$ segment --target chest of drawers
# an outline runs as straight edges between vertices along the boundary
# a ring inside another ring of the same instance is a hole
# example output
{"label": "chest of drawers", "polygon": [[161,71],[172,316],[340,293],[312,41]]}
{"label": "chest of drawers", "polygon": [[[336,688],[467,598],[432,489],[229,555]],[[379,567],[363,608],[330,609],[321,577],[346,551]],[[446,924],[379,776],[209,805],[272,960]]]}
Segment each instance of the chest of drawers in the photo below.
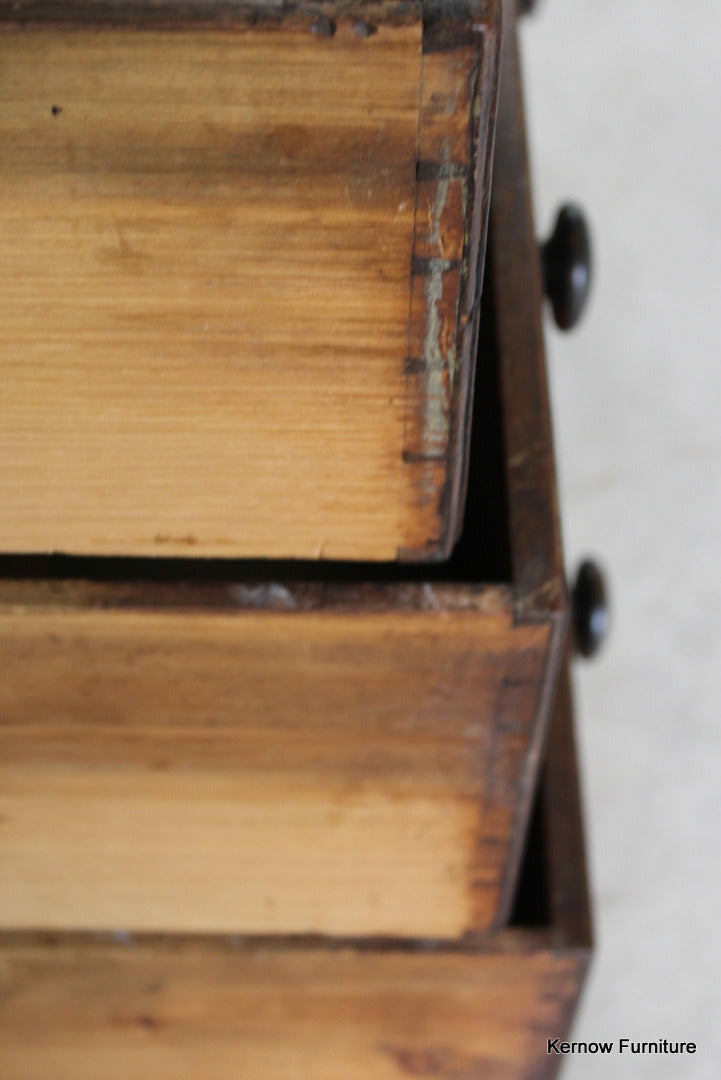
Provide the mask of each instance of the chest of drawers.
{"label": "chest of drawers", "polygon": [[[3,558],[0,606],[3,676],[0,691],[0,1034],[11,1076],[47,1075],[290,1076],[467,1076],[509,1078],[551,1074],[545,1038],[564,1035],[588,960],[590,938],[566,654],[569,608],[563,570],[541,322],[542,283],[531,210],[513,11],[506,19],[485,279],[467,460],[468,492],[461,537],[450,558],[435,565],[364,561],[146,559],[9,556]],[[33,1024],[44,1029],[42,1048],[28,1036]]]}

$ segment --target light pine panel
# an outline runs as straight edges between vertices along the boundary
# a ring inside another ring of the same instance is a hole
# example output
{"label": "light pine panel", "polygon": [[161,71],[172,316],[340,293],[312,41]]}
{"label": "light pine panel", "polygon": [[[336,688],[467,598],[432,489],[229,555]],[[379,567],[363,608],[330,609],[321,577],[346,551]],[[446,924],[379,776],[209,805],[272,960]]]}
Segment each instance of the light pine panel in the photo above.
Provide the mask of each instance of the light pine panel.
{"label": "light pine panel", "polygon": [[546,1037],[565,1034],[585,964],[580,951],[557,952],[507,933],[491,948],[478,954],[306,949],[285,945],[247,945],[234,950],[210,943],[141,943],[131,946],[7,943],[0,948],[0,1038],[3,1076],[11,1080],[95,1080],[99,1075],[109,1079],[194,1080],[199,1076],[222,1080],[294,1080],[297,1076],[323,1080],[405,1080],[410,1077],[440,1077],[446,1080],[523,1080],[552,1074],[546,1051]]}
{"label": "light pine panel", "polygon": [[[352,557],[361,554],[394,557],[405,524],[401,453],[420,69],[420,24],[380,30],[362,42],[349,29],[330,42],[307,31],[169,33],[121,31],[16,32],[0,36],[0,73],[2,98],[0,384],[3,409],[0,498],[9,511],[0,530],[4,550],[285,555]],[[334,518],[346,519],[345,535],[332,534]]]}
{"label": "light pine panel", "polygon": [[240,1075],[255,1080],[293,1080],[297,1077],[402,1080],[410,1076],[466,1080],[532,1080],[555,1077],[560,1061],[547,1054],[547,1038],[566,1039],[589,959],[591,939],[568,671],[564,669],[552,713],[538,807],[541,829],[531,844],[525,902],[543,894],[549,910],[533,929],[512,928],[459,948],[367,942],[356,944],[311,940],[231,938],[105,938],[89,935],[0,935],[0,1035],[2,1075],[13,1080],[135,1076],[187,1080],[202,1075],[222,1080]]}
{"label": "light pine panel", "polygon": [[402,588],[391,606],[361,595],[319,611],[290,590],[229,589],[214,611],[203,598],[167,589],[154,597],[126,587],[90,586],[68,590],[5,584],[0,617],[0,925],[9,928],[135,929],[455,938],[470,930],[486,929],[502,918],[511,864],[522,838],[522,808],[537,769],[552,623],[515,624],[508,591],[426,586]]}
{"label": "light pine panel", "polygon": [[[217,29],[81,28],[72,25],[7,27],[0,34],[0,448],[0,550],[117,554],[389,559],[435,553],[451,540],[460,496],[444,501],[449,477],[464,470],[451,445],[462,297],[458,266],[480,243],[463,235],[477,149],[471,109],[485,24],[479,26],[476,43],[423,57],[420,6],[393,21],[380,6],[369,34],[355,18],[339,16],[329,37],[322,21],[299,17]],[[439,167],[455,170],[453,181],[438,177]]]}

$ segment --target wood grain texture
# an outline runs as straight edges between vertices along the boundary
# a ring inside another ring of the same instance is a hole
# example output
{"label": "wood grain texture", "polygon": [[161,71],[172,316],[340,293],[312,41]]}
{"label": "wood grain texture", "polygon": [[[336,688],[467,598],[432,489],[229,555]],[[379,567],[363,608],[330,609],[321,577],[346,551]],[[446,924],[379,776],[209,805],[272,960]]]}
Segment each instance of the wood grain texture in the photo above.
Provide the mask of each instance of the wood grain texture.
{"label": "wood grain texture", "polygon": [[[195,29],[189,15],[178,27],[84,26],[69,19],[47,31],[32,5],[19,5],[0,34],[0,236],[0,395],[3,401],[0,440],[0,550],[124,554],[390,559],[438,555],[458,532],[459,502],[443,495],[462,463],[453,445],[454,413],[466,407],[451,386],[455,371],[474,362],[461,322],[477,303],[456,270],[478,258],[482,235],[467,228],[492,126],[493,84],[488,75],[499,50],[487,12],[470,45],[424,58],[422,7],[408,4],[401,17],[383,4],[367,9],[372,25],[348,14],[281,17],[272,7],[223,27]],[[420,388],[408,381],[409,310],[416,232],[426,275],[421,350],[412,357],[427,374]],[[443,165],[457,143],[464,154],[458,177],[417,185],[424,129],[433,130],[431,166]],[[441,307],[436,282],[452,265],[454,292]],[[406,430],[420,431],[421,455],[409,460]],[[445,70],[442,102],[434,94],[440,69]]]}
{"label": "wood grain texture", "polygon": [[[4,583],[1,617],[5,653],[1,732],[9,808],[3,834],[17,871],[6,876],[11,925],[108,926],[108,919],[155,930],[171,923],[178,928],[281,930],[450,937],[503,922],[508,913],[543,745],[565,623],[564,611],[544,611],[549,590],[533,593],[541,609],[521,603],[526,623],[518,621],[518,590],[435,584],[360,586],[308,581],[286,585],[270,581],[206,587]],[[512,532],[514,566],[521,578],[533,571],[533,550],[522,539],[549,522],[510,466],[509,500],[525,529]],[[496,360],[502,371],[523,370],[506,384],[505,410],[534,418],[523,389],[540,374],[537,349],[525,349],[514,359],[505,336]],[[497,304],[521,302],[512,277],[492,281]],[[514,243],[515,230],[507,213],[494,215],[494,243]],[[148,867],[157,877],[164,915],[143,890]],[[428,208],[443,173],[429,171],[420,178]],[[256,800],[277,814],[265,835],[252,808]],[[296,850],[317,861],[317,881],[289,857]],[[185,807],[194,804],[214,842],[209,849]],[[254,877],[259,850],[266,855],[267,879]],[[461,579],[479,581],[478,567],[472,557]],[[536,433],[544,456],[551,436],[542,423]],[[558,542],[556,532],[537,537],[542,549]],[[140,831],[145,844],[140,862],[133,855]],[[164,863],[151,854],[163,847],[173,853]],[[337,874],[321,868],[325,849]],[[84,873],[90,873],[95,888],[82,891]],[[105,859],[112,831],[115,862]],[[555,605],[564,594],[554,577]],[[163,797],[153,800],[153,776]],[[88,800],[94,814],[76,812]]]}
{"label": "wood grain texture", "polygon": [[259,609],[257,592],[229,589],[235,609],[212,611],[197,592],[195,609],[149,601],[139,604],[112,586],[89,586],[69,600],[15,583],[0,604],[0,925],[11,927],[305,933],[451,938],[497,923],[519,806],[536,770],[534,754],[553,635],[551,623],[515,625],[507,591],[406,586],[404,607],[294,608],[293,591],[274,587],[276,603]]}
{"label": "wood grain texture", "polygon": [[[422,70],[414,243],[410,303],[403,460],[412,487],[419,495],[419,507],[436,504],[443,523],[442,553],[448,554],[461,534],[465,507],[475,364],[479,333],[480,302],[485,256],[500,46],[501,4],[492,3],[477,12],[450,43],[442,4],[440,22],[426,21]],[[411,549],[401,552],[403,558],[419,558]],[[483,37],[473,36],[484,26]]]}
{"label": "wood grain texture", "polygon": [[513,572],[517,609],[523,611],[558,610],[567,605],[563,569],[563,557],[542,318],[543,294],[540,257],[534,226],[521,75],[516,28],[516,4],[505,0],[501,87],[499,96],[497,137],[494,152],[493,192],[489,230],[488,271],[493,284],[497,348],[500,359]]}
{"label": "wood grain texture", "polygon": [[[560,1060],[546,1054],[547,1037],[567,1038],[588,962],[590,927],[570,695],[566,670],[553,712],[540,801],[542,829],[529,864],[539,866],[548,895],[550,921],[529,929],[512,929],[462,948],[412,948],[370,943],[354,948],[340,942],[234,939],[141,939],[120,944],[82,936],[45,937],[17,934],[0,936],[0,1073],[8,1080],[138,1076],[182,1080],[203,1076],[279,1080],[298,1077],[402,1080],[434,1076],[440,1080],[552,1080]],[[532,877],[525,885],[533,891],[543,885]]]}
{"label": "wood grain texture", "polygon": [[218,1080],[289,1080],[299,1076],[322,1080],[407,1080],[408,1076],[446,1080],[526,1080],[548,1074],[545,1038],[565,1029],[565,1014],[578,989],[579,961],[577,955],[514,946],[512,940],[497,950],[479,954],[360,951],[247,944],[234,950],[209,943],[149,943],[130,946],[6,943],[0,947],[0,1032],[3,1080],[124,1078],[194,1080],[200,1075]]}
{"label": "wood grain texture", "polygon": [[549,749],[542,772],[540,788],[540,804],[543,817],[543,842],[549,869],[549,900],[556,944],[569,945],[586,951],[589,956],[593,946],[593,929],[586,855],[581,782],[575,732],[573,698],[569,666],[570,650],[560,673],[548,734]]}

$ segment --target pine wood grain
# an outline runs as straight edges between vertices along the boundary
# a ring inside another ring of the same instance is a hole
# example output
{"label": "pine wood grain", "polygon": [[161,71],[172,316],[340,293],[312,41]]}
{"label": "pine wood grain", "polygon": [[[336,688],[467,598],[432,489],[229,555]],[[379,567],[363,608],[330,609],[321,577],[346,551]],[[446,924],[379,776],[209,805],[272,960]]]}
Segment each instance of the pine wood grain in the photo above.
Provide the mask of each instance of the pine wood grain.
{"label": "pine wood grain", "polygon": [[0,1031],[3,1077],[9,1080],[117,1078],[195,1080],[199,1075],[219,1080],[289,1080],[299,1076],[322,1080],[407,1080],[408,1076],[453,1079],[531,1080],[540,1064],[547,1069],[545,1038],[565,1029],[568,1007],[577,994],[580,966],[578,955],[514,947],[512,939],[503,947],[476,955],[309,949],[258,944],[226,949],[209,943],[139,944],[129,947],[7,944],[0,949]]}
{"label": "pine wood grain", "polygon": [[534,773],[555,631],[551,623],[515,624],[508,591],[407,585],[404,603],[379,610],[376,604],[307,610],[280,586],[264,609],[253,591],[229,590],[232,607],[214,611],[198,592],[194,609],[165,605],[158,598],[134,603],[127,589],[92,585],[71,599],[17,584],[6,586],[0,614],[3,678],[0,684],[0,924],[4,927],[303,933],[451,938],[490,926],[503,917],[504,888],[518,827],[518,807]]}
{"label": "pine wood grain", "polygon": [[409,1076],[459,1080],[552,1080],[560,1060],[546,1054],[546,1038],[566,1038],[587,966],[591,939],[582,829],[568,672],[564,671],[553,711],[539,803],[541,826],[528,862],[542,877],[523,878],[537,906],[539,889],[548,903],[547,919],[533,928],[506,930],[483,942],[452,949],[402,948],[371,943],[353,948],[338,942],[236,939],[144,939],[114,944],[85,936],[0,935],[0,1044],[3,1048],[2,1075],[13,1080],[138,1076],[183,1080],[202,1076],[281,1080],[297,1077],[401,1080]]}
{"label": "pine wood grain", "polygon": [[[443,490],[462,463],[450,443],[459,407],[450,385],[457,365],[472,364],[472,351],[459,349],[460,318],[475,306],[455,271],[453,294],[441,305],[435,284],[452,265],[477,258],[481,237],[465,230],[474,195],[475,156],[484,158],[489,137],[494,25],[480,24],[475,44],[424,60],[421,7],[411,4],[401,19],[379,4],[368,34],[350,14],[332,19],[332,36],[311,16],[250,21],[237,14],[227,27],[165,28],[71,24],[0,26],[0,393],[3,423],[0,427],[0,550],[124,554],[390,559],[438,554],[458,531],[459,500],[447,505]],[[430,372],[419,389],[408,386],[409,308],[417,222],[424,272],[422,362]],[[433,128],[431,170],[449,159],[443,119],[466,155],[453,187],[428,179],[417,193],[421,130]],[[421,452],[432,459],[408,461],[407,425],[421,429]],[[433,95],[437,70],[445,71],[441,112]],[[482,98],[485,110],[481,132],[471,122]],[[423,98],[425,68],[432,98]],[[442,397],[435,385],[445,371]]]}

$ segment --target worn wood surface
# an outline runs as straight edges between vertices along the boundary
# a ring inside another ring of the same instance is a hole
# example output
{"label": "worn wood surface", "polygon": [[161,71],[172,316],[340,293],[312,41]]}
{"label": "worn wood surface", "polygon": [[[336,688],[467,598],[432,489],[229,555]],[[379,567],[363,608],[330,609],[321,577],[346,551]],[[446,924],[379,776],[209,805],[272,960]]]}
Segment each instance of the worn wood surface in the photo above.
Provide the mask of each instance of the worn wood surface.
{"label": "worn wood surface", "polygon": [[[502,449],[505,483],[497,511],[506,515],[508,553],[516,618],[533,620],[553,617],[557,630],[552,640],[548,671],[528,747],[530,776],[537,779],[544,756],[550,715],[563,658],[568,602],[565,581],[541,307],[542,296],[540,260],[534,229],[523,99],[514,2],[507,0],[503,6],[502,68],[491,200],[482,345],[492,352],[498,375]],[[514,892],[535,788],[535,782],[519,787],[504,882],[502,910],[508,913]],[[483,463],[472,457],[472,497],[484,489]],[[484,528],[477,511],[472,530],[483,538]]]}
{"label": "worn wood surface", "polygon": [[[545,509],[553,486],[547,417],[537,424],[535,386],[543,371],[537,348],[508,352],[513,341],[501,332],[496,346],[513,451],[522,435],[514,412],[530,420],[546,484],[536,499],[509,458],[513,589],[440,583],[364,586],[328,581],[250,581],[202,586],[4,582],[0,607],[5,677],[0,688],[5,861],[4,919],[14,926],[177,928],[451,937],[502,923],[510,910],[564,637],[557,532]],[[497,313],[521,302],[513,276],[501,269],[492,282]],[[503,204],[493,217],[494,245],[513,245],[518,229]],[[462,566],[448,569],[456,581],[483,581],[478,555],[466,552]],[[552,551],[551,574],[527,541],[534,527],[539,552]],[[419,176],[419,190],[449,178],[431,170]],[[506,120],[521,137],[517,112],[506,104]],[[528,578],[540,573],[546,587],[527,593]],[[483,499],[482,469],[472,500]],[[422,55],[435,64],[443,50]],[[433,259],[429,231],[422,240]],[[518,95],[507,79],[504,93]]]}
{"label": "worn wood surface", "polygon": [[10,1080],[138,1076],[182,1080],[203,1076],[279,1080],[297,1077],[399,1080],[412,1076],[457,1080],[550,1080],[560,1060],[546,1055],[546,1038],[567,1036],[587,964],[590,941],[588,905],[570,700],[566,673],[554,711],[540,801],[543,840],[529,862],[541,867],[540,880],[526,879],[526,889],[547,891],[549,922],[504,931],[481,943],[468,941],[462,948],[411,948],[370,942],[354,948],[341,942],[234,939],[163,938],[115,941],[89,937],[10,934],[0,937],[0,1074]]}
{"label": "worn wood surface", "polygon": [[3,1049],[0,1070],[5,1080],[119,1078],[190,1080],[202,1076],[220,1080],[288,1080],[299,1075],[317,1080],[404,1080],[408,1077],[529,1079],[545,1051],[546,1034],[558,1030],[559,1016],[578,989],[578,958],[543,951],[472,954],[334,950],[248,943],[234,949],[210,943],[156,942],[131,946],[7,943],[0,947],[0,1035]]}
{"label": "worn wood surface", "polygon": [[495,145],[488,270],[493,286],[497,350],[500,358],[513,578],[519,613],[561,608],[567,604],[563,573],[563,560],[542,319],[543,296],[539,250],[534,226],[521,75],[516,30],[516,13],[514,0],[505,0],[504,26],[497,134]]}
{"label": "worn wood surface", "polygon": [[515,624],[508,590],[406,585],[391,608],[357,596],[350,605],[307,610],[292,588],[228,586],[215,611],[201,586],[193,594],[107,585],[60,587],[5,582],[0,602],[0,926],[250,932],[286,932],[448,938],[487,928],[503,918],[509,854],[519,827],[518,811],[534,781],[536,745],[559,627],[552,623]]}
{"label": "worn wood surface", "polygon": [[585,846],[582,789],[573,719],[574,711],[568,658],[560,673],[548,734],[549,746],[541,778],[540,803],[543,820],[543,841],[549,868],[549,898],[555,943],[585,949],[589,954],[593,944],[593,931]]}
{"label": "worn wood surface", "polygon": [[219,25],[207,25],[209,8],[155,7],[156,29],[133,6],[65,5],[18,4],[0,8],[0,393],[3,423],[0,427],[0,551],[378,559],[431,557],[449,549],[462,517],[464,432],[477,313],[498,45],[496,4],[481,5],[472,31],[452,6],[438,30],[419,4],[389,5],[284,13],[270,5],[228,6]]}

